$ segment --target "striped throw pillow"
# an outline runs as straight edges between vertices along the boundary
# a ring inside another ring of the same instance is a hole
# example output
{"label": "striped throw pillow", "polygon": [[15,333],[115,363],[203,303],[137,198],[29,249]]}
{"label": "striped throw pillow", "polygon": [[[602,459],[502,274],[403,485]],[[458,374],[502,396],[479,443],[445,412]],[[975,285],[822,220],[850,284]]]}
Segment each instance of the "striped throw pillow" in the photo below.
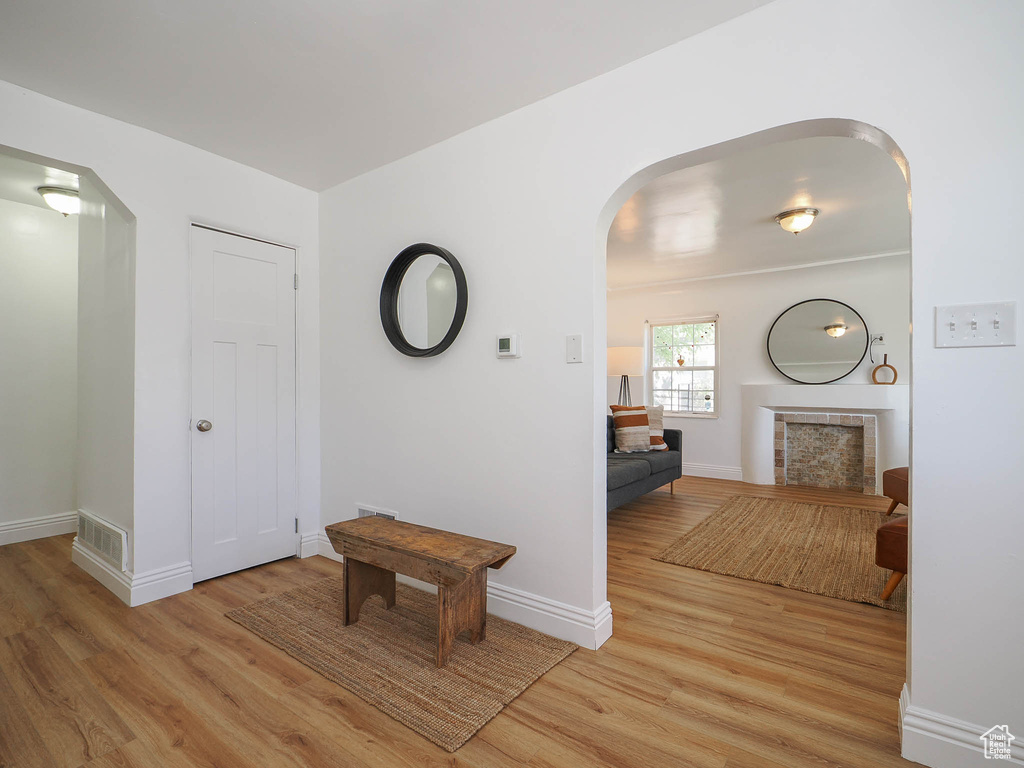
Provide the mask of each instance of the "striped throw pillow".
{"label": "striped throw pillow", "polygon": [[646,406],[646,410],[649,422],[650,446],[650,450],[657,451],[662,451],[670,449],[664,439],[664,406]]}
{"label": "striped throw pillow", "polygon": [[644,406],[628,406],[612,405],[611,407],[615,432],[615,452],[620,453],[647,452],[651,451],[650,426],[647,411]]}

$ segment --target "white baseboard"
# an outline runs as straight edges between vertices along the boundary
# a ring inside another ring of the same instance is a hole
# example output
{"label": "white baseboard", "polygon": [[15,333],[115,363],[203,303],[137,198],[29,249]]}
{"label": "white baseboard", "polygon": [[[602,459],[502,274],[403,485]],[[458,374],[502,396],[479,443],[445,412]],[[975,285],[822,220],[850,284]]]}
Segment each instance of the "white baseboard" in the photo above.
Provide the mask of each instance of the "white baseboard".
{"label": "white baseboard", "polygon": [[493,614],[593,650],[598,648],[612,635],[612,615],[610,603],[606,601],[596,611],[590,611],[500,584],[490,582],[488,586],[488,610]]}
{"label": "white baseboard", "polygon": [[[488,583],[488,612],[505,619],[516,622],[561,639],[568,640],[588,649],[598,649],[612,635],[612,616],[610,603],[606,602],[595,611],[590,611],[492,582]],[[318,533],[318,554],[341,563],[342,557],[335,552],[325,533]],[[399,576],[403,584],[415,581]],[[428,586],[418,582],[411,585],[419,587]]]}
{"label": "white baseboard", "polygon": [[1011,760],[988,762],[984,757],[984,747],[980,736],[993,726],[981,726],[911,705],[908,686],[904,685],[900,699],[900,728],[902,743],[902,754],[904,758],[934,768],[974,768],[978,766],[993,764],[1024,765],[1024,745],[1011,744]]}
{"label": "white baseboard", "polygon": [[184,562],[142,573],[136,573],[132,575],[131,586],[131,606],[137,606],[183,592],[191,590],[193,586],[193,572],[191,562]]}
{"label": "white baseboard", "polygon": [[683,463],[683,476],[692,476],[729,480],[742,481],[742,469],[739,467],[735,467],[689,463]]}
{"label": "white baseboard", "polygon": [[0,523],[0,546],[70,533],[77,531],[78,512],[74,510],[69,512],[55,514],[5,523]]}
{"label": "white baseboard", "polygon": [[80,545],[76,536],[72,548],[72,562],[84,570],[126,604],[131,606],[131,580],[128,574],[116,569],[93,553],[89,548]]}
{"label": "white baseboard", "polygon": [[342,562],[343,558],[335,552],[329,539],[324,531],[320,531],[317,535],[318,548],[316,553],[327,558],[338,562]]}
{"label": "white baseboard", "polygon": [[191,563],[185,562],[141,573],[123,572],[113,567],[97,556],[87,547],[79,545],[76,537],[72,549],[72,561],[102,584],[130,608],[193,589],[193,575]]}
{"label": "white baseboard", "polygon": [[309,533],[301,534],[298,555],[301,558],[306,558],[315,555],[320,554],[320,537],[323,536],[326,540],[326,533],[316,531]]}

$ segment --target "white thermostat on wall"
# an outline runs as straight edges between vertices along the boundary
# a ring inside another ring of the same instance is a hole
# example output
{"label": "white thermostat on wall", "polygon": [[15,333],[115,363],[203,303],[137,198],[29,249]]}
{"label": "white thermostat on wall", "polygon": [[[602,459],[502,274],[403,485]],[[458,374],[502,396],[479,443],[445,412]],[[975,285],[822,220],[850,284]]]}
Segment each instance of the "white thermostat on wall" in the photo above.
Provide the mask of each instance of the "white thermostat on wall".
{"label": "white thermostat on wall", "polygon": [[508,335],[498,335],[497,340],[496,354],[498,358],[517,358],[521,356],[521,343],[519,334],[510,334]]}

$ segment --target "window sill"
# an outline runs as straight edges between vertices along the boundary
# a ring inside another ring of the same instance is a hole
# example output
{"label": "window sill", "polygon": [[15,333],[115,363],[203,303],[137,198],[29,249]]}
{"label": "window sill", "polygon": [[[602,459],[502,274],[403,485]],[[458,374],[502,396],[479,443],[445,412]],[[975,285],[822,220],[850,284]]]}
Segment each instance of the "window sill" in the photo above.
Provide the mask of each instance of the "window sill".
{"label": "window sill", "polygon": [[666,418],[700,419],[705,420],[712,420],[720,418],[718,413],[701,413],[679,412],[673,412],[665,411],[663,415]]}

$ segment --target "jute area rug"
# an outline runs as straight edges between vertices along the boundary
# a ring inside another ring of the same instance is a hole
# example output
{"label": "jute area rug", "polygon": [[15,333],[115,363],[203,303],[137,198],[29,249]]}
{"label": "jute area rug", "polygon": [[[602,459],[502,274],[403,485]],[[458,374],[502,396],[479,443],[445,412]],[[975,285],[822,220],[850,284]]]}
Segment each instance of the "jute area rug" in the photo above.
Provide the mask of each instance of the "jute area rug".
{"label": "jute area rug", "polygon": [[372,598],[363,603],[357,623],[344,628],[341,611],[344,580],[339,577],[326,579],[229,611],[227,616],[327,678],[340,685],[451,753],[457,749],[543,674],[576,650],[578,646],[488,614],[486,639],[474,647],[464,637],[455,641],[449,663],[442,670],[436,667],[437,620],[436,595],[398,583],[396,606],[387,612],[380,598]]}
{"label": "jute area rug", "polygon": [[883,601],[879,597],[891,573],[874,564],[876,528],[890,519],[881,512],[848,507],[801,503],[750,496],[735,496],[657,556],[655,560],[854,602],[866,603],[906,613],[906,580],[902,581],[890,599]]}

